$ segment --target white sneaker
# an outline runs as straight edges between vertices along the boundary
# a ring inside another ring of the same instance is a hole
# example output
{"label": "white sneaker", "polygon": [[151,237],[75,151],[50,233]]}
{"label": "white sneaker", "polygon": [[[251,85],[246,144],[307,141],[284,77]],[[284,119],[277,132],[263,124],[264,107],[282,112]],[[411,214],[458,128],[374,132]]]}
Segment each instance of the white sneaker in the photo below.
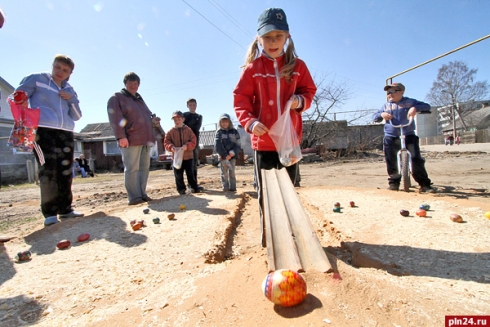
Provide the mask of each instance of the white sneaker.
{"label": "white sneaker", "polygon": [[58,216],[49,216],[51,217],[46,217],[44,222],[44,226],[48,226],[56,224],[60,222],[57,217]]}

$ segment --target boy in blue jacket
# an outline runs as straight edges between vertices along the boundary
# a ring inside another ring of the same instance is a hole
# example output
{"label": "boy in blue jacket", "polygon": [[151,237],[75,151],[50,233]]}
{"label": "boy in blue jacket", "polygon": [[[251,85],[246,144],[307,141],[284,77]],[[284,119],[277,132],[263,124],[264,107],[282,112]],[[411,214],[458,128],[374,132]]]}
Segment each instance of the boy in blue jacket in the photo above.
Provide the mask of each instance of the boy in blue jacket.
{"label": "boy in blue jacket", "polygon": [[221,177],[222,187],[224,191],[227,191],[236,192],[236,175],[235,175],[236,159],[241,149],[240,140],[240,136],[238,132],[234,127],[228,114],[221,114],[219,122],[219,128],[215,135],[215,144],[214,142],[215,151],[220,155]]}
{"label": "boy in blue jacket", "polygon": [[[384,137],[383,144],[386,164],[389,177],[389,190],[398,191],[401,177],[398,171],[397,162],[397,152],[401,149],[400,137],[400,129],[392,126],[393,125],[407,124],[410,117],[414,118],[418,112],[430,112],[431,106],[428,104],[408,97],[404,97],[405,88],[403,84],[399,83],[394,83],[383,87],[387,94],[387,102],[372,116],[375,122],[387,121],[391,120],[392,124],[385,122],[384,129]],[[419,193],[434,193],[435,189],[431,187],[431,182],[425,168],[425,161],[420,152],[419,139],[415,132],[415,124],[414,123],[404,128],[406,147],[410,151],[412,160],[412,175],[414,179],[420,186]]]}

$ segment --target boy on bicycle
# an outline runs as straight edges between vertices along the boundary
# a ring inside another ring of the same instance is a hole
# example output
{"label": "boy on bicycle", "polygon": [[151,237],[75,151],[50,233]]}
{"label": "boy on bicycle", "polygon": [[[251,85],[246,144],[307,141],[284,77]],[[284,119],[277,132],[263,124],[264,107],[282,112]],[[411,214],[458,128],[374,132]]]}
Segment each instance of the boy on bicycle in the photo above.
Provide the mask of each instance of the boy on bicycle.
{"label": "boy on bicycle", "polygon": [[[431,107],[429,104],[410,98],[403,96],[405,89],[404,85],[400,83],[394,83],[383,87],[387,94],[387,101],[373,116],[374,122],[378,122],[385,121],[383,146],[388,175],[389,186],[388,190],[399,191],[401,176],[398,171],[397,160],[397,152],[401,149],[400,133],[400,129],[392,126],[393,125],[407,124],[410,117],[414,118],[417,113],[422,112],[430,112]],[[419,138],[415,133],[415,123],[404,128],[406,146],[411,155],[412,163],[412,175],[414,179],[420,186],[419,193],[434,193],[435,189],[431,187],[431,181],[428,176],[425,166],[425,161],[420,152],[419,142]],[[386,122],[391,120],[392,124]]]}

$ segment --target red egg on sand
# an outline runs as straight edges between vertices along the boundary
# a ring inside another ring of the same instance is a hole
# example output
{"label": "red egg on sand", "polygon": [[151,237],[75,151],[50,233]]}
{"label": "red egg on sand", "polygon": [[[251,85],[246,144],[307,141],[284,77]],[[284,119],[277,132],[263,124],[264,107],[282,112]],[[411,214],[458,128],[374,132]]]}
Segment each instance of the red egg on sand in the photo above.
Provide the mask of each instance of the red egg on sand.
{"label": "red egg on sand", "polygon": [[89,239],[90,238],[90,234],[86,233],[79,235],[78,238],[78,242],[83,242]]}
{"label": "red egg on sand", "polygon": [[57,243],[57,248],[60,249],[65,249],[69,247],[70,247],[71,244],[69,240],[62,240]]}

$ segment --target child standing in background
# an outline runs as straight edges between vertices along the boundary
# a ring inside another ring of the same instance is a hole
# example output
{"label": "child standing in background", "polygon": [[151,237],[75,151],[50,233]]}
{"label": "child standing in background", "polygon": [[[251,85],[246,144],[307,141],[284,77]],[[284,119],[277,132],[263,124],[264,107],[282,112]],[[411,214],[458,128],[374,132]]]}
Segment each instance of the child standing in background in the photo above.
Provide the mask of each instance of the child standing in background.
{"label": "child standing in background", "polygon": [[196,137],[196,146],[193,151],[194,175],[196,182],[198,182],[197,173],[198,166],[199,162],[199,147],[200,131],[202,124],[203,119],[202,115],[196,113],[197,105],[197,100],[193,98],[189,98],[186,103],[189,110],[188,112],[183,113],[184,117],[184,124],[191,128]]}
{"label": "child standing in background", "polygon": [[[261,169],[279,169],[284,167],[280,162],[276,147],[268,132],[284,111],[287,100],[292,100],[290,115],[294,128],[300,141],[302,137],[302,112],[309,108],[316,92],[316,86],[305,63],[297,57],[289,31],[286,15],[281,8],[268,8],[258,18],[258,35],[249,48],[241,77],[234,91],[234,109],[240,123],[251,136],[252,146],[254,150],[254,161],[262,229],[264,233],[263,216],[263,203],[261,173]],[[297,181],[297,163],[286,168],[293,184]],[[262,232],[262,245],[265,246],[265,236]],[[262,52],[258,49],[260,44]]]}
{"label": "child standing in background", "polygon": [[173,167],[174,174],[177,190],[180,195],[186,194],[186,187],[183,176],[185,171],[188,183],[190,185],[192,193],[199,193],[204,189],[198,185],[194,176],[193,163],[193,150],[196,145],[196,137],[190,128],[184,124],[184,117],[182,111],[176,111],[171,115],[174,122],[174,127],[169,130],[165,135],[164,144],[165,150],[173,153],[173,157],[175,160],[175,152],[180,148],[184,151],[182,163],[179,169]]}
{"label": "child standing in background", "polygon": [[216,133],[214,145],[215,151],[220,155],[221,169],[221,177],[222,187],[224,191],[229,191],[236,192],[236,177],[235,175],[236,159],[241,149],[240,142],[240,136],[238,132],[234,127],[228,114],[222,114],[219,121],[219,128]]}

